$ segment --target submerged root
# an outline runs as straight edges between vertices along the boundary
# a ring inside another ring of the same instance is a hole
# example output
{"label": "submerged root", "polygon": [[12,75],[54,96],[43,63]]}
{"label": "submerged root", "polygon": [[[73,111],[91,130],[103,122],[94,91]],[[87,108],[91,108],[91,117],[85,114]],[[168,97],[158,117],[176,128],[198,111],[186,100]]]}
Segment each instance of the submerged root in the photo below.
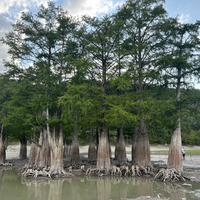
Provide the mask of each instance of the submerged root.
{"label": "submerged root", "polygon": [[181,181],[185,182],[186,181],[182,174],[178,172],[175,168],[170,169],[166,169],[162,168],[163,169],[160,169],[158,173],[155,175],[154,179],[159,179],[163,182],[172,182]]}

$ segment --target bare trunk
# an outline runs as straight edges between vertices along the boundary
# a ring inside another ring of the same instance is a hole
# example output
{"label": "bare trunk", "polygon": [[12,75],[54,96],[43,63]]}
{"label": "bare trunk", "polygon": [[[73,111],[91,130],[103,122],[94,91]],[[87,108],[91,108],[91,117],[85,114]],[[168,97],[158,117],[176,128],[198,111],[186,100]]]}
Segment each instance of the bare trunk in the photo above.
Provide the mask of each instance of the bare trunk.
{"label": "bare trunk", "polygon": [[71,156],[72,143],[71,139],[69,142],[67,155],[70,156]]}
{"label": "bare trunk", "polygon": [[96,145],[98,151],[99,139],[99,131],[97,127],[96,130]]}
{"label": "bare trunk", "polygon": [[112,153],[111,149],[110,138],[109,130],[107,129],[108,142],[109,146],[109,150],[110,158],[112,157]]}
{"label": "bare trunk", "polygon": [[72,142],[71,153],[71,164],[73,165],[75,165],[79,164],[80,160],[79,148],[78,135],[78,127],[76,126],[74,130],[74,137]]}
{"label": "bare trunk", "polygon": [[119,132],[119,137],[116,145],[115,152],[115,156],[117,157],[115,157],[118,161],[120,163],[125,163],[127,160],[126,154],[126,150],[124,138],[123,133],[123,127],[120,127]]}
{"label": "bare trunk", "polygon": [[20,141],[20,154],[19,155],[20,159],[26,159],[27,157],[27,139],[24,137],[26,136],[23,137],[19,139]]}
{"label": "bare trunk", "polygon": [[50,165],[50,150],[49,145],[48,138],[46,130],[43,130],[42,133],[42,144],[41,142],[42,147],[40,148],[40,152],[39,156],[38,165],[40,167],[46,167]]}
{"label": "bare trunk", "polygon": [[64,170],[63,167],[63,146],[61,145],[55,145],[53,146],[52,144],[51,151],[51,166],[50,170],[51,174],[62,174]]}
{"label": "bare trunk", "polygon": [[0,135],[0,164],[4,164],[6,159],[6,151],[5,153],[6,149],[5,142],[4,143],[3,134],[4,128],[3,124],[1,124]]}
{"label": "bare trunk", "polygon": [[34,142],[37,142],[37,140],[35,136],[35,134],[34,132],[32,140],[35,141],[31,143],[31,146],[29,156],[29,165],[34,165],[35,163],[36,156],[36,152],[38,147],[36,146]]}
{"label": "bare trunk", "polygon": [[68,141],[69,140],[65,139],[64,144],[64,149],[63,156],[64,158],[68,156],[68,152],[69,148]]}
{"label": "bare trunk", "polygon": [[117,128],[117,139],[115,149],[115,158],[117,161],[118,157],[117,158],[118,155],[118,147],[117,147],[119,143],[119,140],[120,130],[121,129]]}
{"label": "bare trunk", "polygon": [[[50,128],[48,122],[47,124],[47,133],[49,142],[50,150],[51,162],[50,169],[50,173],[53,174],[60,174],[58,175],[64,174],[66,173],[63,168],[63,134],[62,125],[60,125],[60,129],[58,133],[58,127],[54,126],[53,131],[53,133],[50,132]],[[47,115],[48,117],[48,114]]]}
{"label": "bare trunk", "polygon": [[134,160],[136,164],[144,166],[150,164],[150,146],[149,142],[148,135],[146,128],[146,125],[144,121],[143,117],[141,117],[139,127],[139,129],[135,138],[133,142],[134,143],[133,146],[135,149],[135,151],[134,156],[135,156]]}
{"label": "bare trunk", "polygon": [[93,161],[97,160],[97,154],[96,147],[94,141],[93,132],[93,128],[90,128],[90,139],[89,144],[88,155],[88,159],[89,161]]}
{"label": "bare trunk", "polygon": [[132,162],[135,163],[135,158],[136,146],[136,142],[137,136],[138,132],[137,134],[138,128],[136,127],[134,127],[134,132],[132,144]]}
{"label": "bare trunk", "polygon": [[42,146],[43,138],[43,130],[40,131],[39,144],[41,146],[36,145],[36,149],[35,160],[35,166],[39,166],[40,160],[40,154]]}
{"label": "bare trunk", "polygon": [[[178,171],[181,172],[183,171],[182,160],[182,147],[181,132],[181,128],[180,117],[178,120],[178,124],[176,128],[174,129],[171,140],[168,157],[168,168],[174,168]],[[180,91],[181,81],[181,70],[179,67],[178,72],[177,88],[176,93],[176,100],[179,101],[180,99],[180,95],[181,95]]]}
{"label": "bare trunk", "polygon": [[97,168],[103,169],[107,168],[111,168],[110,167],[111,164],[110,159],[109,143],[108,140],[107,129],[100,129],[99,136],[99,144],[97,156]]}
{"label": "bare trunk", "polygon": [[180,118],[179,120],[178,125],[173,132],[170,145],[168,157],[168,165],[167,163],[168,168],[174,168],[178,171],[181,172],[183,171],[182,160],[182,146],[181,135]]}
{"label": "bare trunk", "polygon": [[6,155],[5,151],[6,149],[3,139],[3,137],[0,137],[0,164],[4,164],[6,159]]}
{"label": "bare trunk", "polygon": [[[132,158],[133,158],[132,162],[134,162],[139,165],[145,166],[150,164],[150,147],[148,135],[145,122],[144,120],[144,116],[143,115],[140,117],[139,128],[136,135],[134,135],[134,137],[132,149]],[[143,70],[142,54],[140,50],[139,52],[139,59],[138,57],[139,65],[139,70],[138,68],[139,73],[143,71],[144,69]],[[143,77],[140,77],[139,75],[138,83],[139,88],[139,92],[142,92],[143,90]],[[139,41],[141,41],[141,37],[140,36],[141,32],[139,30]],[[139,100],[143,102],[143,98],[142,98]]]}

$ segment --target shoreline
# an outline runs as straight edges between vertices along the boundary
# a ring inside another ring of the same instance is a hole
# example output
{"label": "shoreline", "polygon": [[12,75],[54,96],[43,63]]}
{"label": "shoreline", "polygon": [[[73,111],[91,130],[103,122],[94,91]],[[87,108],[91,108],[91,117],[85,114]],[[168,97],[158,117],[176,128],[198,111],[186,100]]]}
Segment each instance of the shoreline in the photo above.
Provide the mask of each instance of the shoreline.
{"label": "shoreline", "polygon": [[[194,155],[192,156],[186,153],[186,160],[183,160],[183,175],[190,178],[192,181],[196,182],[200,182],[200,154]],[[25,165],[26,164],[28,164],[28,158],[26,159],[19,159],[19,147],[21,147],[17,144],[13,145],[8,146],[6,153],[6,162],[10,162],[14,164],[15,165],[10,168],[18,168],[18,170],[22,169]],[[168,155],[165,153],[160,152],[162,153],[156,154],[151,154],[151,159],[152,163],[163,166],[167,166],[167,161]],[[88,146],[80,146],[80,155],[82,164],[84,163],[82,162],[87,162],[87,154]],[[151,151],[158,151],[167,150],[169,149],[169,145],[151,145]],[[193,150],[200,149],[200,146],[184,146],[186,151],[189,150]],[[70,158],[70,156],[66,157],[68,158],[64,158],[64,164],[66,167],[69,166]],[[131,154],[127,152],[127,158],[129,162],[131,159]],[[30,146],[27,146],[27,156],[29,156],[30,148]],[[131,152],[131,146],[127,146],[125,150]],[[112,146],[112,157],[114,157],[114,146]],[[6,168],[8,167],[1,166],[1,168]]]}

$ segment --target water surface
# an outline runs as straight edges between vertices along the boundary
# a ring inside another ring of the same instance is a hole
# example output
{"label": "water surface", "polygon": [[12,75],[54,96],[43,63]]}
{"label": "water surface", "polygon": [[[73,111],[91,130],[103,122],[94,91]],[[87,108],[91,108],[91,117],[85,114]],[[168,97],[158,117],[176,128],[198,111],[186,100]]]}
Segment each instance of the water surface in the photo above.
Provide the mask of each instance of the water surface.
{"label": "water surface", "polygon": [[19,175],[16,169],[6,170],[0,169],[0,199],[3,200],[72,200],[110,200],[133,199],[140,196],[162,197],[169,198],[175,200],[180,200],[181,198],[192,199],[200,199],[200,183],[192,183],[192,187],[185,187],[180,183],[173,184],[165,183],[165,184],[159,181],[154,181],[153,179],[145,178],[104,177],[99,178],[97,177],[90,177],[84,176],[76,178],[70,179],[21,179],[20,173]]}

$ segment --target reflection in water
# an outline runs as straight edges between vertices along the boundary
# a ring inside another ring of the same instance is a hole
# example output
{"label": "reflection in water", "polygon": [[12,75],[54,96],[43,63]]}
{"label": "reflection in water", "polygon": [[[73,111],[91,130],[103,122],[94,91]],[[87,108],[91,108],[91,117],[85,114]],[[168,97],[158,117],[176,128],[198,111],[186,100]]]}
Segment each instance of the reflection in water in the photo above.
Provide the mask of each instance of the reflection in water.
{"label": "reflection in water", "polygon": [[146,196],[157,197],[157,195],[175,200],[178,200],[182,198],[191,199],[198,199],[199,192],[200,184],[194,183],[194,189],[192,192],[192,188],[185,188],[177,184],[164,184],[161,182],[150,179],[140,178],[104,177],[99,178],[97,177],[79,177],[71,179],[30,179],[25,179],[21,180],[20,174],[17,174],[16,170],[5,171],[0,168],[0,199],[9,200],[23,200],[21,199],[28,200],[79,200],[120,200],[124,198],[130,199],[134,199],[140,196]]}
{"label": "reflection in water", "polygon": [[111,187],[111,182],[108,178],[108,177],[104,178],[101,178],[97,179],[97,194],[98,200],[106,200],[110,199]]}
{"label": "reflection in water", "polygon": [[0,169],[0,199],[3,199],[1,193],[2,195],[2,181],[4,173],[4,170]]}
{"label": "reflection in water", "polygon": [[132,185],[133,191],[136,196],[153,196],[154,193],[153,184],[155,182],[150,179],[142,179],[138,178],[136,179],[132,179]]}
{"label": "reflection in water", "polygon": [[62,192],[63,184],[64,180],[63,179],[59,179],[57,180],[53,180],[49,181],[50,188],[49,192],[49,196],[48,200],[62,200]]}
{"label": "reflection in water", "polygon": [[160,182],[156,182],[156,184],[160,190],[164,191],[168,194],[170,194],[171,199],[175,200],[179,200],[183,198],[186,198],[185,188],[178,184],[170,184],[172,183],[163,184]]}

